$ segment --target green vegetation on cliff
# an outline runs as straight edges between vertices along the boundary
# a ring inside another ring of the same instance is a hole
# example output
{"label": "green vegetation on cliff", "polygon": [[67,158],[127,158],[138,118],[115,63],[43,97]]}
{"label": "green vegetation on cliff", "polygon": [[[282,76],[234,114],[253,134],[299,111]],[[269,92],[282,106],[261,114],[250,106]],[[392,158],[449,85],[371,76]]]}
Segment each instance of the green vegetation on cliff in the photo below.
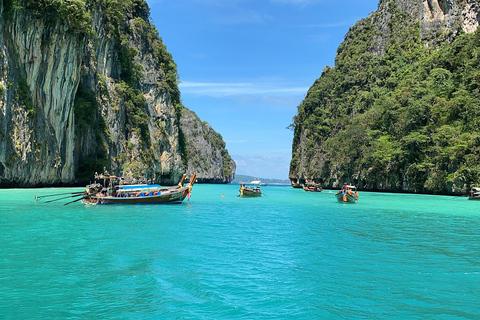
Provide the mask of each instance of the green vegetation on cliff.
{"label": "green vegetation on cliff", "polygon": [[91,35],[91,18],[90,14],[86,9],[86,0],[3,0],[6,14],[10,17],[14,10],[23,9],[28,9],[35,17],[40,17],[53,24],[63,21],[65,21],[69,27],[71,31],[85,35]]}
{"label": "green vegetation on cliff", "polygon": [[208,183],[229,183],[234,177],[236,167],[234,162],[226,148],[226,144],[220,134],[213,130],[207,122],[202,122],[194,112],[184,108],[182,112],[180,129],[182,140],[180,140],[182,149],[186,156],[184,159],[186,161],[185,166],[190,170],[195,170],[199,182]]}
{"label": "green vegetation on cliff", "polygon": [[107,130],[105,122],[103,118],[96,115],[96,111],[98,108],[98,104],[95,97],[95,93],[82,85],[80,85],[77,90],[74,104],[75,124],[75,131],[77,140],[82,134],[88,133],[88,128],[92,128],[92,133],[95,138],[95,150],[90,154],[84,154],[80,153],[78,156],[78,166],[76,174],[76,179],[88,181],[91,178],[92,172],[103,172],[103,168],[110,166],[111,162],[108,156],[106,148],[102,140],[107,134]]}
{"label": "green vegetation on cliff", "polygon": [[[437,47],[428,47],[421,41],[419,24],[410,22],[408,16],[398,10],[394,2],[390,2],[389,12],[392,16],[389,25],[391,37],[383,55],[374,54],[371,49],[376,47],[375,39],[382,36],[372,24],[376,13],[360,22],[350,30],[338,51],[334,68],[326,68],[320,77],[309,90],[294,119],[293,127],[295,131],[290,172],[292,176],[298,175],[302,165],[306,171],[305,176],[327,185],[331,182],[333,174],[338,179],[357,183],[361,188],[372,189],[407,190],[420,192],[447,193],[480,183],[480,70],[480,32],[459,35],[452,43],[440,41]],[[296,149],[304,135],[304,155],[305,159],[323,158],[322,165],[308,167],[301,159],[302,150]]]}
{"label": "green vegetation on cliff", "polygon": [[[235,164],[229,156],[221,137],[209,128],[208,136],[200,139],[202,147],[197,146],[198,142],[190,135],[192,127],[203,126],[199,118],[183,119],[184,110],[178,86],[177,66],[151,21],[146,0],[1,0],[2,33],[0,39],[0,66],[2,70],[0,90],[4,111],[0,121],[4,126],[0,133],[0,142],[4,151],[1,164],[0,183],[6,181],[12,185],[28,186],[78,183],[89,179],[94,172],[108,171],[132,180],[141,177],[153,178],[164,184],[175,184],[185,171],[195,172],[206,181],[225,183],[233,179]],[[206,165],[201,169],[192,165],[195,161]],[[10,137],[5,131],[14,132]],[[206,152],[192,152],[192,149]]]}

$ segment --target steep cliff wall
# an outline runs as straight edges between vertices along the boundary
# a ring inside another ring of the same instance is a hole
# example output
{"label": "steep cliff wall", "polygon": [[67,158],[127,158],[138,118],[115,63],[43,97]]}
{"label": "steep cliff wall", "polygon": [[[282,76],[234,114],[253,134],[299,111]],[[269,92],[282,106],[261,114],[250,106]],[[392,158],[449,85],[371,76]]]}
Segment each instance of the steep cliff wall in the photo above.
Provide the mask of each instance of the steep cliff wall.
{"label": "steep cliff wall", "polygon": [[[166,184],[175,184],[183,173],[198,170],[189,165],[180,124],[183,110],[187,110],[181,103],[177,82],[176,65],[149,19],[149,9],[144,1],[88,0],[58,4],[48,0],[15,2],[11,0],[2,0],[0,4],[0,111],[0,186],[13,186],[66,185],[88,181],[95,171],[107,170],[130,179],[145,177]],[[229,181],[231,175],[223,176],[224,162],[208,161],[212,168],[204,172],[208,181]],[[209,145],[216,152],[229,154],[222,146],[221,150]],[[202,152],[189,156],[190,161],[201,156]],[[200,125],[201,121],[197,118],[190,123]],[[230,159],[229,167],[234,167],[234,161]]]}
{"label": "steep cliff wall", "polygon": [[351,28],[338,49],[334,68],[327,66],[309,90],[294,119],[294,134],[290,178],[294,186],[316,182],[326,187],[337,187],[344,182],[356,183],[363,190],[401,191],[450,194],[465,193],[472,184],[480,183],[480,154],[478,149],[480,114],[478,78],[480,39],[478,32],[480,9],[478,2],[473,0],[381,0],[377,11]]}
{"label": "steep cliff wall", "polygon": [[0,2],[0,11],[2,15],[0,26],[2,33],[0,40],[1,54],[1,75],[2,91],[0,124],[1,128],[0,181],[7,185],[22,183],[28,186],[71,182],[74,178],[74,132],[73,103],[80,76],[81,63],[83,58],[83,46],[78,36],[65,32],[61,23],[46,24],[36,18],[29,11],[10,10],[4,13],[5,7]]}
{"label": "steep cliff wall", "polygon": [[[188,175],[196,171],[198,181],[206,183],[229,183],[234,179],[234,175],[236,168],[235,162],[231,158],[225,148],[225,143],[220,135],[212,129],[208,123],[200,121],[196,114],[189,110],[183,109],[181,119],[181,129],[183,134],[187,158]],[[218,165],[220,162],[221,166]]]}

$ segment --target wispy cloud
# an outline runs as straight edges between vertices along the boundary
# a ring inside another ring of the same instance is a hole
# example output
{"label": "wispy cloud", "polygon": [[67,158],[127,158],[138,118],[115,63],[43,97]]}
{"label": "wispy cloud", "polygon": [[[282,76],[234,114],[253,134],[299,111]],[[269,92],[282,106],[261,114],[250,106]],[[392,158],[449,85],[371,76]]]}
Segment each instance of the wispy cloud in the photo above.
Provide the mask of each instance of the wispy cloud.
{"label": "wispy cloud", "polygon": [[259,81],[253,82],[199,82],[183,81],[179,85],[182,94],[192,94],[218,97],[255,95],[263,95],[286,96],[304,94],[308,91],[309,87],[292,85],[287,83],[271,83]]}

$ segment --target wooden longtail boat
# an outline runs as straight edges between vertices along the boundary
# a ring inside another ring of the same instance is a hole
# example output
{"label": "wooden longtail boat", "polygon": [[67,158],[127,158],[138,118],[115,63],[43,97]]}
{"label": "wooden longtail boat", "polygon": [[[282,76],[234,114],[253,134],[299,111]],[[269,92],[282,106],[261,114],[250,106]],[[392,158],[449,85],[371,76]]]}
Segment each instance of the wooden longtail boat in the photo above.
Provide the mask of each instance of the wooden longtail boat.
{"label": "wooden longtail boat", "polygon": [[470,192],[469,195],[468,199],[471,200],[480,200],[480,188],[478,187],[472,187]]}
{"label": "wooden longtail boat", "polygon": [[336,197],[339,202],[348,203],[354,203],[358,202],[359,195],[357,191],[355,186],[344,184],[343,189],[339,191],[339,192],[335,194]]}
{"label": "wooden longtail boat", "polygon": [[157,204],[168,203],[172,204],[177,203],[182,203],[185,198],[189,199],[195,180],[195,174],[193,174],[188,184],[183,186],[184,175],[177,186],[169,187],[163,187],[156,185],[140,185],[118,186],[107,188],[98,183],[87,186],[83,200],[83,203],[95,205],[118,204]]}
{"label": "wooden longtail boat", "polygon": [[304,184],[303,189],[304,190],[308,192],[321,192],[324,190],[321,187],[317,186],[305,186]]}
{"label": "wooden longtail boat", "polygon": [[238,196],[245,197],[260,197],[263,195],[259,186],[253,187],[247,187],[243,184],[240,181],[240,191],[239,189],[240,195]]}

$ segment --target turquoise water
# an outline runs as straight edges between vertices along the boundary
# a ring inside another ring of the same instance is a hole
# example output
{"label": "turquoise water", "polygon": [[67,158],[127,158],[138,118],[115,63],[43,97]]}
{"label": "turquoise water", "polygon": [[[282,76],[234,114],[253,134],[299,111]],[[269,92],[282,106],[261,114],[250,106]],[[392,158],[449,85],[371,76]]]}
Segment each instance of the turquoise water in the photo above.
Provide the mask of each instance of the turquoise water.
{"label": "turquoise water", "polygon": [[311,193],[288,187],[264,187],[265,197],[248,199],[238,198],[238,185],[195,185],[191,199],[179,205],[86,206],[79,203],[64,206],[56,202],[50,203],[34,202],[34,196],[82,189],[48,189],[0,190],[0,319],[480,319],[480,203],[456,197],[375,193],[360,192],[359,204],[343,204],[336,202],[333,192]]}

